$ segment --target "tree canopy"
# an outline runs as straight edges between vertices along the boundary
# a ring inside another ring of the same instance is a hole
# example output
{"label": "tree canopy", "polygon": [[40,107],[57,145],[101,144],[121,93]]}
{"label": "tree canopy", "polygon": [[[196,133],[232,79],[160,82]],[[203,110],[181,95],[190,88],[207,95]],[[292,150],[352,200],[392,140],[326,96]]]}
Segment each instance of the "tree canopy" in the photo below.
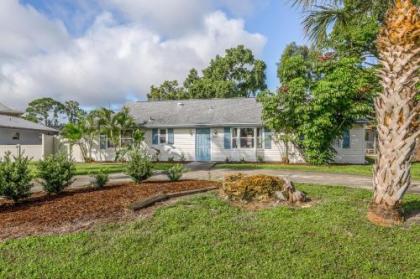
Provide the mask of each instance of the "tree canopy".
{"label": "tree canopy", "polygon": [[24,117],[30,121],[42,123],[46,126],[51,127],[55,127],[59,126],[59,117],[64,111],[64,105],[57,101],[51,98],[40,98],[35,100],[34,100],[29,103]]}
{"label": "tree canopy", "polygon": [[307,162],[318,164],[328,163],[333,159],[334,153],[333,144],[334,140],[340,137],[346,129],[350,129],[353,123],[358,119],[367,117],[372,111],[372,98],[378,90],[378,84],[373,70],[363,66],[362,59],[355,57],[342,57],[333,52],[324,52],[297,45],[293,43],[286,48],[281,58],[278,68],[278,76],[282,85],[277,92],[260,98],[263,103],[263,118],[266,125],[277,133],[288,135],[288,139],[302,150]]}
{"label": "tree canopy", "polygon": [[160,86],[152,86],[147,98],[150,100],[165,100],[188,99],[217,98],[248,97],[255,96],[260,91],[266,89],[265,74],[266,65],[263,61],[255,58],[251,50],[246,48],[242,44],[235,48],[227,49],[224,56],[217,56],[210,61],[210,65],[202,71],[201,77],[196,69],[191,69],[182,86],[179,86],[178,81],[164,81]]}
{"label": "tree canopy", "polygon": [[32,122],[41,123],[46,126],[51,127],[57,128],[62,126],[66,119],[70,123],[75,124],[81,116],[85,115],[86,113],[82,108],[81,110],[80,105],[77,101],[69,100],[63,103],[62,103],[51,98],[39,98],[30,102],[27,107],[25,113],[24,118]]}

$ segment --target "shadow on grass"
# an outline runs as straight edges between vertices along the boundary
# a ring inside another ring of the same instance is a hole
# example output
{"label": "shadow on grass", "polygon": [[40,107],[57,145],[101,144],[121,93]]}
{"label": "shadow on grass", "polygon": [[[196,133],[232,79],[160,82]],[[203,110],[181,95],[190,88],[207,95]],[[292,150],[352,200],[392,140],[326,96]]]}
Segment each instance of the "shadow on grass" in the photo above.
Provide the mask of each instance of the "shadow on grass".
{"label": "shadow on grass", "polygon": [[420,200],[412,200],[414,201],[409,201],[403,204],[403,208],[405,217],[408,218],[415,216],[418,214],[420,214]]}

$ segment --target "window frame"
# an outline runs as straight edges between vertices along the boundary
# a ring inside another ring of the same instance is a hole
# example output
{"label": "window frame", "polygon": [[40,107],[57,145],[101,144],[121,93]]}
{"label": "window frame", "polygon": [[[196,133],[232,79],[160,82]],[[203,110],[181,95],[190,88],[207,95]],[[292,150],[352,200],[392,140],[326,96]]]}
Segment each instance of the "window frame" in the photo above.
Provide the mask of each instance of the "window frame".
{"label": "window frame", "polygon": [[[157,130],[157,137],[158,141],[157,144],[153,144],[153,133],[152,136],[152,145],[168,145],[169,143],[168,144],[169,138],[169,128],[156,128]],[[164,130],[165,130],[165,142],[161,142],[161,131]]]}
{"label": "window frame", "polygon": [[[228,149],[241,150],[250,150],[255,149],[269,150],[272,148],[267,148],[265,142],[266,132],[264,127],[234,127],[230,128],[230,136],[231,134],[230,143],[230,148]],[[241,143],[240,130],[242,129],[253,129],[253,147],[241,147]]]}
{"label": "window frame", "polygon": [[[254,149],[258,149],[257,145],[257,141],[258,137],[256,133],[259,128],[251,127],[233,127],[235,128],[231,128],[231,149],[250,150]],[[247,139],[247,137],[241,137],[241,130],[245,130],[248,129],[252,129],[253,133],[252,140],[252,147],[243,147],[242,144],[242,139]]]}
{"label": "window frame", "polygon": [[[107,150],[115,147],[114,143],[113,145],[112,143],[108,136],[105,134],[100,134],[99,137],[99,149],[102,150]],[[103,147],[101,138],[105,138],[105,147]],[[120,138],[121,140],[121,137]]]}
{"label": "window frame", "polygon": [[[337,148],[347,150],[352,148],[351,131],[349,128],[348,131],[343,132],[342,136],[336,139],[336,140],[335,144]],[[345,133],[349,134],[348,135],[348,145],[344,146],[344,141],[345,143],[344,136],[345,138]]]}

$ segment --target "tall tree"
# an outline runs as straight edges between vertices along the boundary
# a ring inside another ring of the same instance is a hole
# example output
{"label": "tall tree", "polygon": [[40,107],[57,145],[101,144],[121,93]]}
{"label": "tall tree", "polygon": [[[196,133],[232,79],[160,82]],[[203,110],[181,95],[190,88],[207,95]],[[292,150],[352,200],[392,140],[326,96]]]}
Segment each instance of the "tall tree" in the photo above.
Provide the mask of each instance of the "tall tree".
{"label": "tall tree", "polygon": [[80,104],[76,101],[71,100],[69,101],[64,102],[63,107],[64,113],[66,114],[68,121],[69,122],[74,124],[78,122],[79,118],[85,114],[85,112],[80,108]]}
{"label": "tall tree", "polygon": [[415,147],[416,141],[420,134],[419,121],[420,103],[416,97],[419,93],[415,85],[419,83],[420,47],[420,10],[409,1],[397,1],[395,6],[389,11],[386,21],[379,35],[377,44],[382,68],[379,72],[384,90],[376,100],[375,105],[377,117],[378,139],[378,156],[374,170],[374,193],[373,200],[369,208],[368,218],[374,222],[387,225],[402,223],[401,200],[411,183],[410,169]]}
{"label": "tall tree", "polygon": [[34,122],[41,123],[49,127],[59,127],[59,117],[64,111],[64,106],[59,102],[51,98],[40,98],[35,100],[34,100],[29,103],[24,116],[26,119]]}
{"label": "tall tree", "polygon": [[147,96],[149,100],[153,101],[166,100],[171,100],[186,99],[186,96],[183,88],[182,88],[178,85],[178,81],[174,80],[172,81],[164,81],[161,85],[157,87],[152,85],[151,88],[150,92]]}
{"label": "tall tree", "polygon": [[266,66],[264,62],[255,58],[251,50],[246,48],[242,45],[235,48],[227,49],[224,56],[217,56],[211,60],[210,65],[204,69],[201,78],[196,69],[192,69],[183,83],[183,87],[179,86],[177,81],[166,81],[158,87],[152,86],[147,98],[150,100],[165,100],[188,99],[246,97],[254,96],[260,91],[266,89],[265,76],[265,72]]}
{"label": "tall tree", "polygon": [[258,91],[266,89],[265,76],[265,72],[266,66],[264,62],[255,58],[251,50],[246,48],[242,45],[235,48],[227,49],[224,56],[216,56],[216,58],[212,59],[209,66],[203,70],[203,79],[216,82],[219,81],[231,82],[233,85],[233,92],[226,92],[227,96],[233,95],[236,97],[248,97],[255,96]]}
{"label": "tall tree", "polygon": [[281,57],[278,67],[277,75],[282,85],[276,94],[263,94],[258,98],[263,104],[263,119],[266,126],[274,131],[274,137],[275,141],[284,143],[285,149],[285,155],[282,161],[289,164],[289,143],[293,143],[295,146],[299,146],[299,129],[303,123],[303,118],[305,111],[305,105],[307,102],[307,91],[309,87],[310,77],[310,61],[309,57],[310,51],[306,46],[299,46],[293,43],[286,47]]}
{"label": "tall tree", "polygon": [[278,75],[282,86],[274,96],[263,98],[263,117],[265,124],[274,131],[279,140],[286,143],[291,142],[302,151],[306,161],[313,164],[325,164],[330,162],[334,159],[335,151],[333,144],[337,138],[341,137],[344,131],[351,128],[352,124],[358,119],[362,118],[371,113],[372,97],[375,90],[375,76],[370,69],[364,68],[360,59],[343,57],[330,52],[325,53],[291,44],[285,50],[281,58],[278,69]]}
{"label": "tall tree", "polygon": [[[411,0],[360,0],[344,1],[344,5],[338,6],[342,1],[331,0],[331,6],[316,6],[318,0],[297,0],[296,2],[306,7],[314,7],[305,21],[305,26],[308,33],[318,45],[327,37],[329,25],[339,34],[350,33],[354,25],[347,19],[352,18],[357,19],[361,16],[377,16],[377,21],[381,29],[374,52],[378,53],[381,67],[379,74],[384,91],[378,97],[375,103],[377,126],[379,136],[378,155],[374,169],[374,196],[368,212],[368,219],[375,223],[385,225],[400,224],[403,220],[400,204],[404,194],[411,183],[410,169],[416,138],[420,133],[418,128],[419,102],[417,97],[418,93],[416,86],[419,81],[419,38],[420,34],[419,9]],[[385,9],[389,9],[389,13],[384,13]]]}

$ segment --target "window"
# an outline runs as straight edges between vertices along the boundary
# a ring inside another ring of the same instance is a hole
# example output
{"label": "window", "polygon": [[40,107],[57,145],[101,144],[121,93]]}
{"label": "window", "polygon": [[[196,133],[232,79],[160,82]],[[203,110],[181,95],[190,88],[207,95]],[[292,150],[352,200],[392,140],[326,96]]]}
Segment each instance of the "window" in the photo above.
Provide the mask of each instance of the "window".
{"label": "window", "polygon": [[343,149],[347,149],[350,148],[350,131],[347,129],[346,129],[343,134],[342,147]]}
{"label": "window", "polygon": [[15,133],[15,135],[11,138],[14,140],[20,140],[20,133],[19,132]]}
{"label": "window", "polygon": [[167,141],[167,130],[165,129],[159,129],[159,143],[161,144],[165,144]]}
{"label": "window", "polygon": [[263,148],[263,141],[262,134],[262,130],[261,128],[257,128],[257,148]]}
{"label": "window", "polygon": [[254,134],[254,129],[252,128],[241,128],[240,131],[240,147],[243,148],[254,148],[255,141]]}
{"label": "window", "polygon": [[254,148],[255,144],[255,132],[254,128],[233,128],[232,131],[232,147],[233,149],[238,148]]}
{"label": "window", "polygon": [[351,148],[351,139],[350,132],[348,129],[344,131],[342,137],[337,139],[336,138],[335,144],[338,148],[347,149]]}
{"label": "window", "polygon": [[100,143],[99,143],[101,151],[102,150],[107,149],[107,136],[102,134],[99,139]]}
{"label": "window", "polygon": [[238,148],[238,130],[240,129],[236,128],[233,128],[232,131],[232,148],[234,149]]}
{"label": "window", "polygon": [[133,130],[126,130],[121,133],[121,146],[125,147],[130,146],[133,144]]}
{"label": "window", "polygon": [[110,148],[114,148],[114,144],[112,142],[106,135],[102,134],[101,134],[99,138],[99,141],[100,149],[103,150]]}
{"label": "window", "polygon": [[160,129],[154,128],[156,129],[152,129],[152,143],[153,145],[164,144],[174,144],[174,129],[171,128],[167,129]]}

